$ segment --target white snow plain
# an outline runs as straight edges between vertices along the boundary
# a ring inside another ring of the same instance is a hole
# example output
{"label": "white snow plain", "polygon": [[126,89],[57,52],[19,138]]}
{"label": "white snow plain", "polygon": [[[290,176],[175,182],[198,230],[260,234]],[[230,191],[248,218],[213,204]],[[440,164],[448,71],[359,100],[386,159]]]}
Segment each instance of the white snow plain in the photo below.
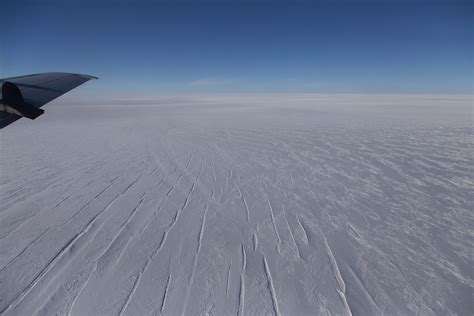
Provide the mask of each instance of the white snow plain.
{"label": "white snow plain", "polygon": [[315,315],[473,315],[473,208],[472,96],[388,95],[255,94],[175,97],[83,104],[58,100],[47,106],[45,115],[34,121],[23,119],[0,131],[1,150],[0,205],[0,311],[6,315],[59,314],[88,315],[128,314],[201,315]]}

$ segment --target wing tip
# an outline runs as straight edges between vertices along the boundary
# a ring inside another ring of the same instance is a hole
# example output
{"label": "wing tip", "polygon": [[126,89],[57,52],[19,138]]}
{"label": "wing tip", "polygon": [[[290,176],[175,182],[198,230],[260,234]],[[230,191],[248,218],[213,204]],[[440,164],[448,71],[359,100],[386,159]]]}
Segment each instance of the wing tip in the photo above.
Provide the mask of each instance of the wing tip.
{"label": "wing tip", "polygon": [[77,73],[63,72],[47,72],[45,73],[38,73],[20,76],[8,78],[0,78],[0,82],[2,82],[13,79],[18,79],[22,78],[35,76],[42,75],[56,74],[61,75],[70,75],[82,77],[88,80],[90,80],[95,79],[93,80],[99,79],[99,78],[95,76]]}
{"label": "wing tip", "polygon": [[89,80],[95,80],[99,79],[98,77],[90,75],[80,74],[74,74],[82,77],[83,77]]}

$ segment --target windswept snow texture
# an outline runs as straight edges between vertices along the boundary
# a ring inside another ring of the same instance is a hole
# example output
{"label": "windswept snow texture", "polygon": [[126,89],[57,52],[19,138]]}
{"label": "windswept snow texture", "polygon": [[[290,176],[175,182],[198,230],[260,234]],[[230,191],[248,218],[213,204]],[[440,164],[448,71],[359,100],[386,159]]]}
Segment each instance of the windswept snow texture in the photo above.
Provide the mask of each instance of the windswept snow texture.
{"label": "windswept snow texture", "polygon": [[7,315],[55,314],[90,315],[132,315],[149,314],[180,315],[310,315],[430,315],[473,315],[473,171],[471,98],[447,96],[281,95],[238,95],[181,97],[94,105],[53,103],[37,121],[22,120],[1,131],[0,224],[0,311]]}

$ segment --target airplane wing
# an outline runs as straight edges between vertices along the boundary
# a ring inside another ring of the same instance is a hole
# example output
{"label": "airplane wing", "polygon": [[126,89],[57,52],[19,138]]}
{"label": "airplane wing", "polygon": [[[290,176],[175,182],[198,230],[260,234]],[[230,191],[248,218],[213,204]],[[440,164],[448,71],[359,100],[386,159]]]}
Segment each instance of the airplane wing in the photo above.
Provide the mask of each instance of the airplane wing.
{"label": "airplane wing", "polygon": [[42,106],[80,85],[92,79],[97,79],[97,77],[79,74],[67,73],[43,73],[17,77],[0,79],[1,90],[0,95],[0,130],[22,117],[33,119],[43,114]]}

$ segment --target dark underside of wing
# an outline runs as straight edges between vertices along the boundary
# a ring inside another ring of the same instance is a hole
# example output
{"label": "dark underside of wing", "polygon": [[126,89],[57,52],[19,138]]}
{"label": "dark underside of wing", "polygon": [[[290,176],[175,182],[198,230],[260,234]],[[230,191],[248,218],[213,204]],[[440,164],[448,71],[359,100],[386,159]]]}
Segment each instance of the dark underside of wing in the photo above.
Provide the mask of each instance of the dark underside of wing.
{"label": "dark underside of wing", "polygon": [[[42,106],[89,80],[98,78],[92,76],[68,73],[45,73],[4,79],[0,79],[0,86],[2,86],[2,91],[0,99],[4,109],[9,109],[12,111],[0,111],[0,129],[12,123],[23,116],[30,117],[26,114],[25,116],[21,113],[34,112],[38,112],[33,118],[40,115],[43,111],[38,111]],[[13,86],[20,95],[13,98],[8,96],[7,88]],[[7,101],[8,98],[16,100],[9,103],[16,103],[10,107]]]}

